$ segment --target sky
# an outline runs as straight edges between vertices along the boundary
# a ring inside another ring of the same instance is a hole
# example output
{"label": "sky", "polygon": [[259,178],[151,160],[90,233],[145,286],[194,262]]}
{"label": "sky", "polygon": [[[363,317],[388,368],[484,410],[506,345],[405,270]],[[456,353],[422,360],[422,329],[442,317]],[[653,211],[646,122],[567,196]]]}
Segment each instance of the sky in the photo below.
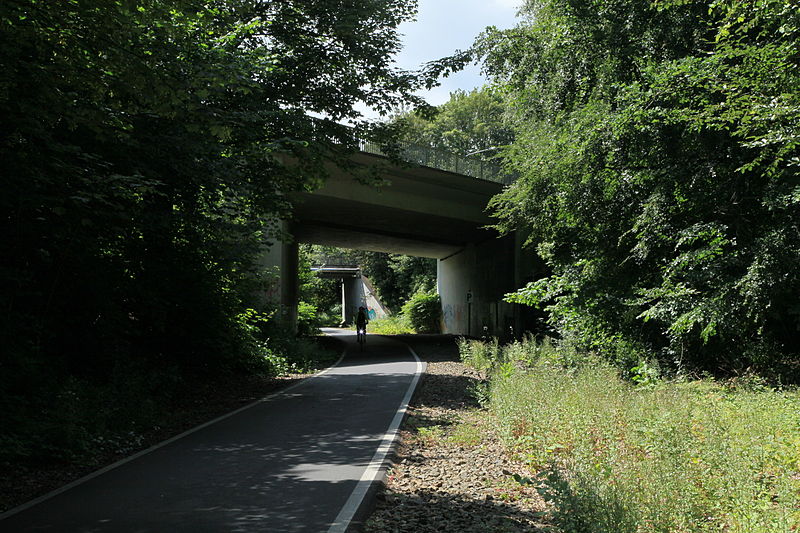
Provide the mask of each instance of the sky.
{"label": "sky", "polygon": [[[516,12],[521,0],[419,0],[419,6],[417,20],[401,24],[399,30],[404,44],[403,49],[396,57],[397,66],[404,69],[417,70],[426,62],[448,56],[458,49],[464,50],[471,46],[476,36],[488,26],[495,26],[501,29],[509,28],[517,24]],[[447,101],[451,92],[457,89],[469,90],[483,85],[486,81],[480,73],[480,68],[474,64],[462,71],[442,80],[441,85],[429,91],[419,92],[431,105],[439,105]],[[375,114],[364,108],[359,110],[370,118],[378,118]]]}

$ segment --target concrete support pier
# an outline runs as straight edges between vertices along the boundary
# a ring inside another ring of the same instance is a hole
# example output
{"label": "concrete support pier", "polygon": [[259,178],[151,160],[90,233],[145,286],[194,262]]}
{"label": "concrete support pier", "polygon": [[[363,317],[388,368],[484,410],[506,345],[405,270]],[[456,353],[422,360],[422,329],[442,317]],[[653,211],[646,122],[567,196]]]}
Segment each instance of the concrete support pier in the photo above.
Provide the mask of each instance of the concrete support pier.
{"label": "concrete support pier", "polygon": [[437,289],[442,302],[442,331],[446,333],[478,337],[486,335],[504,338],[511,337],[519,331],[517,305],[503,301],[504,295],[515,290],[514,237],[509,236],[468,245],[459,252],[437,261]]}

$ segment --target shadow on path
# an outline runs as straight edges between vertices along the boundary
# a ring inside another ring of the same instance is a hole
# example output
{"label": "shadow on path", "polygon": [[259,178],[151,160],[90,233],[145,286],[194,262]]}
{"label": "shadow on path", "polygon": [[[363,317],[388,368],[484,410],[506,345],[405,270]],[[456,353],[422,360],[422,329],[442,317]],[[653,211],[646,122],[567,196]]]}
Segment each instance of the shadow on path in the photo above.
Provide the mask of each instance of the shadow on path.
{"label": "shadow on path", "polygon": [[0,520],[1,532],[47,531],[94,532],[230,531],[311,532],[326,531],[349,497],[380,444],[418,368],[407,349],[388,339],[373,338],[364,353],[351,353],[335,368],[241,411],[140,456],[23,511]]}

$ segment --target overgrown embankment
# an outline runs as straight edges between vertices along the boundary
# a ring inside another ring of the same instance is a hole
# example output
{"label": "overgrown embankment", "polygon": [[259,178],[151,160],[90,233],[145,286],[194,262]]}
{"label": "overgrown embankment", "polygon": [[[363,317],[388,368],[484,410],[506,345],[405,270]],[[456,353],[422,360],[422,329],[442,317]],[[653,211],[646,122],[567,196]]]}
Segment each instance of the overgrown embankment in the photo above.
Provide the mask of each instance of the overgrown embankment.
{"label": "overgrown embankment", "polygon": [[[411,94],[426,79],[396,71],[386,59],[400,48],[397,26],[417,12],[413,0],[370,3],[224,1],[212,4],[155,0],[137,4],[99,1],[53,2],[14,0],[0,2],[0,162],[0,467],[5,481],[17,466],[92,462],[95,455],[139,446],[142,438],[180,403],[207,388],[217,393],[220,380],[241,383],[288,371],[294,362],[306,360],[293,337],[284,340],[278,285],[266,254],[288,238],[279,220],[291,218],[291,193],[320,187],[330,165],[341,165],[369,183],[373,169],[355,168],[348,157],[359,150],[359,138],[384,139],[353,105],[367,100],[387,109],[421,100]],[[313,109],[338,120],[319,120],[304,111]],[[336,42],[335,59],[319,52]],[[309,306],[299,306],[302,318],[311,315]],[[345,118],[357,131],[338,122]]]}
{"label": "overgrown embankment", "polygon": [[540,344],[530,340],[505,346],[466,340],[459,344],[463,361],[492,376],[478,392],[509,451],[538,474],[530,478],[517,477],[518,483],[534,485],[549,503],[549,518],[564,531],[577,532],[737,531],[751,533],[795,530],[800,524],[800,427],[797,422],[800,395],[796,389],[775,389],[752,377],[719,382],[708,379],[664,381],[645,371],[636,375],[637,383],[621,379],[616,369],[593,356],[581,354],[568,345]]}

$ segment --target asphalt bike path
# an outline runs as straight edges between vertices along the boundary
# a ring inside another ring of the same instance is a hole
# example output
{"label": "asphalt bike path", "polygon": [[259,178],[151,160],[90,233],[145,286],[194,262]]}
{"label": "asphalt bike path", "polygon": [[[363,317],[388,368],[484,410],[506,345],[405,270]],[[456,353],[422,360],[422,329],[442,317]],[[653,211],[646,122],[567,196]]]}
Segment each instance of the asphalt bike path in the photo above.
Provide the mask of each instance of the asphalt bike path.
{"label": "asphalt bike path", "polygon": [[0,532],[116,533],[181,532],[344,532],[369,504],[370,491],[381,476],[384,462],[424,366],[407,345],[384,337],[369,335],[363,352],[357,347],[355,332],[330,329],[325,332],[339,336],[348,344],[345,356],[336,365],[289,388],[162,443],[41,498],[0,515]]}

